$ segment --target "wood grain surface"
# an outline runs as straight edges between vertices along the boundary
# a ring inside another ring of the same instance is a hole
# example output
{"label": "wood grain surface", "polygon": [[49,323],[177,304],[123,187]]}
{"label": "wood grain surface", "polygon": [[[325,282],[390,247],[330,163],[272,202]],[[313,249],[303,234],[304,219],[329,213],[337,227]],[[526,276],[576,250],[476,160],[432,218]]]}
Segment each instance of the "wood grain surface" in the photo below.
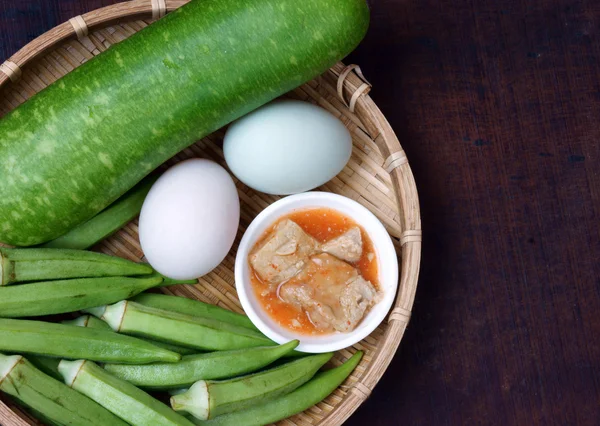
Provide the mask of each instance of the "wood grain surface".
{"label": "wood grain surface", "polygon": [[[420,192],[424,233],[422,273],[412,320],[392,365],[370,398],[346,424],[353,425],[598,425],[600,420],[600,130],[600,2],[556,0],[371,0],[372,26],[366,40],[346,62],[358,63],[374,87],[371,95],[389,119],[409,157]],[[46,30],[80,13],[116,2],[111,0],[0,0],[0,61]]]}

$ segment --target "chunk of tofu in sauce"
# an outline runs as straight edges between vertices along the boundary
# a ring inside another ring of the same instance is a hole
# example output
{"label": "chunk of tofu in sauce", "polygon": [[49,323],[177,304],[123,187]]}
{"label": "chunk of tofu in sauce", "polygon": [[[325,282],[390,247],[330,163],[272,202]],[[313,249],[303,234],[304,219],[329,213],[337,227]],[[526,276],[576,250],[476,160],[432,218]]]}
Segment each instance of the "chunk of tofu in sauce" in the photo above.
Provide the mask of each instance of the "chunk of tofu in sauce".
{"label": "chunk of tofu in sauce", "polygon": [[377,293],[372,285],[361,276],[356,268],[345,262],[327,253],[323,253],[311,257],[306,267],[297,275],[279,286],[278,294],[281,299],[305,311],[312,323],[321,330],[347,332],[353,330],[375,301]]}
{"label": "chunk of tofu in sauce", "polygon": [[248,258],[254,273],[253,282],[256,293],[268,312],[282,325],[296,331],[312,334],[322,334],[337,331],[346,332],[354,329],[377,299],[377,264],[371,241],[353,221],[335,210],[327,209],[314,209],[295,213],[280,220],[255,247]]}
{"label": "chunk of tofu in sauce", "polygon": [[250,256],[250,263],[261,280],[271,284],[278,284],[291,278],[302,270],[308,259],[308,257],[316,251],[318,243],[315,239],[303,231],[301,227],[291,220],[287,219],[278,223],[268,237],[253,250]]}
{"label": "chunk of tofu in sauce", "polygon": [[360,228],[354,227],[338,237],[326,242],[320,247],[320,251],[330,254],[346,262],[358,262],[361,258],[363,249],[362,246],[362,238]]}

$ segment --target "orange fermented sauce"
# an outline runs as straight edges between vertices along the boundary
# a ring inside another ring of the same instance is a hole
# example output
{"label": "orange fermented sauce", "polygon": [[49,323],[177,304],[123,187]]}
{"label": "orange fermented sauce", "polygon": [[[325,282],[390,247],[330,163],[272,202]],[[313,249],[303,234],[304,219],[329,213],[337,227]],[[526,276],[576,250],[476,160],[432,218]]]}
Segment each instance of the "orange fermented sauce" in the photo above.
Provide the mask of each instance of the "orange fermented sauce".
{"label": "orange fermented sauce", "polygon": [[[255,245],[255,248],[265,239],[278,223],[286,219],[294,221],[307,233],[320,242],[323,243],[339,236],[356,226],[360,228],[363,244],[363,251],[360,261],[351,264],[358,269],[363,278],[371,282],[375,288],[379,288],[378,277],[378,267],[376,253],[372,241],[362,227],[349,217],[335,210],[327,208],[318,208],[296,211],[280,218],[268,229]],[[251,266],[251,282],[256,296],[265,311],[280,325],[297,333],[312,335],[328,334],[331,332],[321,330],[315,327],[305,312],[298,308],[285,302],[278,297],[276,289],[263,282],[254,272]]]}

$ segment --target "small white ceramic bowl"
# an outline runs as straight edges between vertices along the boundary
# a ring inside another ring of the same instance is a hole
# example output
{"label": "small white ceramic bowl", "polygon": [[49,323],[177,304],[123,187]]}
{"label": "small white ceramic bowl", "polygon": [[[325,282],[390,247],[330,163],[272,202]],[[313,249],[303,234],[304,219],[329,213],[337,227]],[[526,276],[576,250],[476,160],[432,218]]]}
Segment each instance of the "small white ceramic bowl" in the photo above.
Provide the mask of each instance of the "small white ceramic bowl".
{"label": "small white ceramic bowl", "polygon": [[[242,238],[237,254],[235,266],[235,278],[238,295],[244,310],[256,327],[269,338],[280,344],[296,339],[301,342],[297,349],[302,352],[319,353],[339,350],[351,346],[365,338],[383,321],[393,304],[398,286],[398,260],[391,238],[379,220],[367,209],[353,200],[336,194],[325,192],[309,192],[290,196],[277,201],[260,213],[250,225]],[[322,207],[334,209],[350,217],[366,231],[373,243],[378,260],[379,278],[379,288],[383,294],[382,298],[368,313],[354,331],[347,333],[336,333],[319,336],[311,336],[296,333],[277,324],[262,308],[256,297],[250,281],[250,268],[248,262],[248,254],[256,242],[272,224],[282,217],[294,211]]]}

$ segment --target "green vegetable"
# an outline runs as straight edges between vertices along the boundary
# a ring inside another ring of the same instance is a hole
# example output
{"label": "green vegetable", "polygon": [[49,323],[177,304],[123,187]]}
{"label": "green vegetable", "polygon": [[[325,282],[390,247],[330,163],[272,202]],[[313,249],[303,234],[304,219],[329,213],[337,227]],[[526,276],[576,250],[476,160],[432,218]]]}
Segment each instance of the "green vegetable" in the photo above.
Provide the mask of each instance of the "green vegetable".
{"label": "green vegetable", "polygon": [[70,320],[66,320],[62,321],[62,324],[81,327],[88,327],[94,329],[108,330],[112,331],[111,327],[103,321],[93,316],[89,315],[84,315],[77,318]]}
{"label": "green vegetable", "polygon": [[[112,331],[112,328],[105,322],[91,315],[84,315],[72,320],[63,321],[62,324],[108,330]],[[197,354],[199,351],[189,348],[170,344],[163,342],[159,342],[149,339],[142,339],[154,345],[182,355]]]}
{"label": "green vegetable", "polygon": [[36,321],[7,319],[0,319],[0,351],[12,353],[29,353],[71,359],[88,359],[101,362],[114,363],[141,364],[153,362],[176,362],[180,360],[180,355],[158,347],[142,340],[109,331]]}
{"label": "green vegetable", "polygon": [[154,272],[152,276],[159,276],[163,278],[163,283],[159,286],[162,287],[174,285],[191,285],[199,283],[197,279],[179,280],[170,278],[160,274],[161,273],[155,272]]}
{"label": "green vegetable", "polygon": [[247,316],[224,309],[218,306],[183,297],[165,295],[163,294],[143,293],[131,299],[132,301],[148,307],[166,310],[183,314],[214,319],[253,330],[257,330],[256,328]]}
{"label": "green vegetable", "polygon": [[[28,360],[35,366],[43,372],[61,381],[62,377],[58,371],[58,365],[61,359],[35,355],[28,355]],[[91,315],[84,315],[72,320],[68,320],[62,321],[62,324],[74,326],[85,327],[107,330],[113,332],[108,324],[101,320]],[[153,341],[149,339],[141,339],[161,348],[183,355],[186,354],[196,354],[198,351],[189,348],[173,345],[166,343]],[[170,364],[168,363],[161,363],[161,365],[179,365],[179,363]],[[118,364],[122,367],[126,367],[128,365]],[[143,365],[137,365],[134,367],[143,367]]]}
{"label": "green vegetable", "polygon": [[0,241],[17,246],[40,244],[55,238],[90,219],[118,198],[159,165],[200,138],[319,75],[353,50],[367,32],[369,13],[365,0],[195,0],[80,66],[5,116],[0,122],[0,168],[3,178],[0,188]]}
{"label": "green vegetable", "polygon": [[71,312],[109,303],[113,303],[133,296],[162,283],[162,277],[139,278],[119,277],[108,277],[104,278],[87,278],[42,282],[5,287],[0,287],[0,317],[9,318],[38,316]]}
{"label": "green vegetable", "polygon": [[295,340],[280,346],[259,347],[232,351],[221,351],[204,354],[184,356],[180,362],[175,364],[163,363],[157,363],[146,365],[123,365],[107,364],[103,367],[113,375],[140,387],[151,389],[175,389],[189,386],[199,380],[220,379],[234,377],[256,371],[270,364],[291,351],[298,345],[299,341]]}
{"label": "green vegetable", "polygon": [[[31,355],[31,354],[26,357],[31,363],[41,371],[58,380],[62,380],[62,376],[58,371],[58,365],[61,359],[37,355]],[[103,329],[112,331],[112,329],[104,322],[90,315],[85,315],[72,320],[65,320],[60,323],[67,325]]]}
{"label": "green vegetable", "polygon": [[164,310],[147,307],[131,301],[123,301],[113,305],[86,310],[87,312],[100,318],[105,321],[117,332],[140,336],[207,351],[241,349],[260,346],[276,345],[258,332],[226,323],[210,319],[181,314]]}
{"label": "green vegetable", "polygon": [[13,397],[21,404],[28,408],[48,423],[63,425],[92,426],[127,426],[124,422],[96,403],[84,396],[38,370],[22,356],[7,356],[0,353],[0,390]]}
{"label": "green vegetable", "polygon": [[314,378],[294,391],[286,395],[248,409],[223,415],[208,421],[194,421],[195,424],[207,426],[260,426],[276,422],[306,410],[323,400],[345,381],[359,363],[363,353],[359,351],[342,365],[336,368],[323,372],[318,373]]}
{"label": "green vegetable", "polygon": [[42,372],[58,380],[62,381],[62,377],[58,371],[59,358],[54,358],[37,355],[30,354],[26,357],[28,361]]}
{"label": "green vegetable", "polygon": [[55,248],[86,249],[93,246],[113,234],[137,216],[140,212],[145,198],[153,184],[157,179],[158,175],[150,175],[134,187],[111,205],[89,220],[77,226],[61,236],[40,246],[42,247]]}
{"label": "green vegetable", "polygon": [[248,376],[222,381],[197,381],[187,392],[171,397],[171,405],[174,410],[186,412],[201,420],[207,420],[228,413],[245,409],[287,394],[294,390],[311,379],[320,368],[331,359],[333,353],[325,353],[296,360],[275,368]]}
{"label": "green vegetable", "polygon": [[136,426],[148,426],[153,425],[170,426],[187,426],[193,423],[178,414],[165,405],[133,385],[111,375],[93,363],[85,360],[73,361],[62,361],[59,365],[59,371],[63,376],[67,385],[87,396],[130,424]]}
{"label": "green vegetable", "polygon": [[135,263],[121,258],[93,252],[78,250],[56,249],[18,249],[0,248],[0,287],[24,281],[40,281],[71,278],[122,276],[151,274],[153,270],[149,265]]}
{"label": "green vegetable", "polygon": [[181,355],[189,355],[198,354],[202,352],[202,351],[193,348],[180,346],[179,345],[171,344],[166,342],[158,341],[141,337],[137,337],[140,339],[148,342],[154,345],[170,351],[175,352]]}

